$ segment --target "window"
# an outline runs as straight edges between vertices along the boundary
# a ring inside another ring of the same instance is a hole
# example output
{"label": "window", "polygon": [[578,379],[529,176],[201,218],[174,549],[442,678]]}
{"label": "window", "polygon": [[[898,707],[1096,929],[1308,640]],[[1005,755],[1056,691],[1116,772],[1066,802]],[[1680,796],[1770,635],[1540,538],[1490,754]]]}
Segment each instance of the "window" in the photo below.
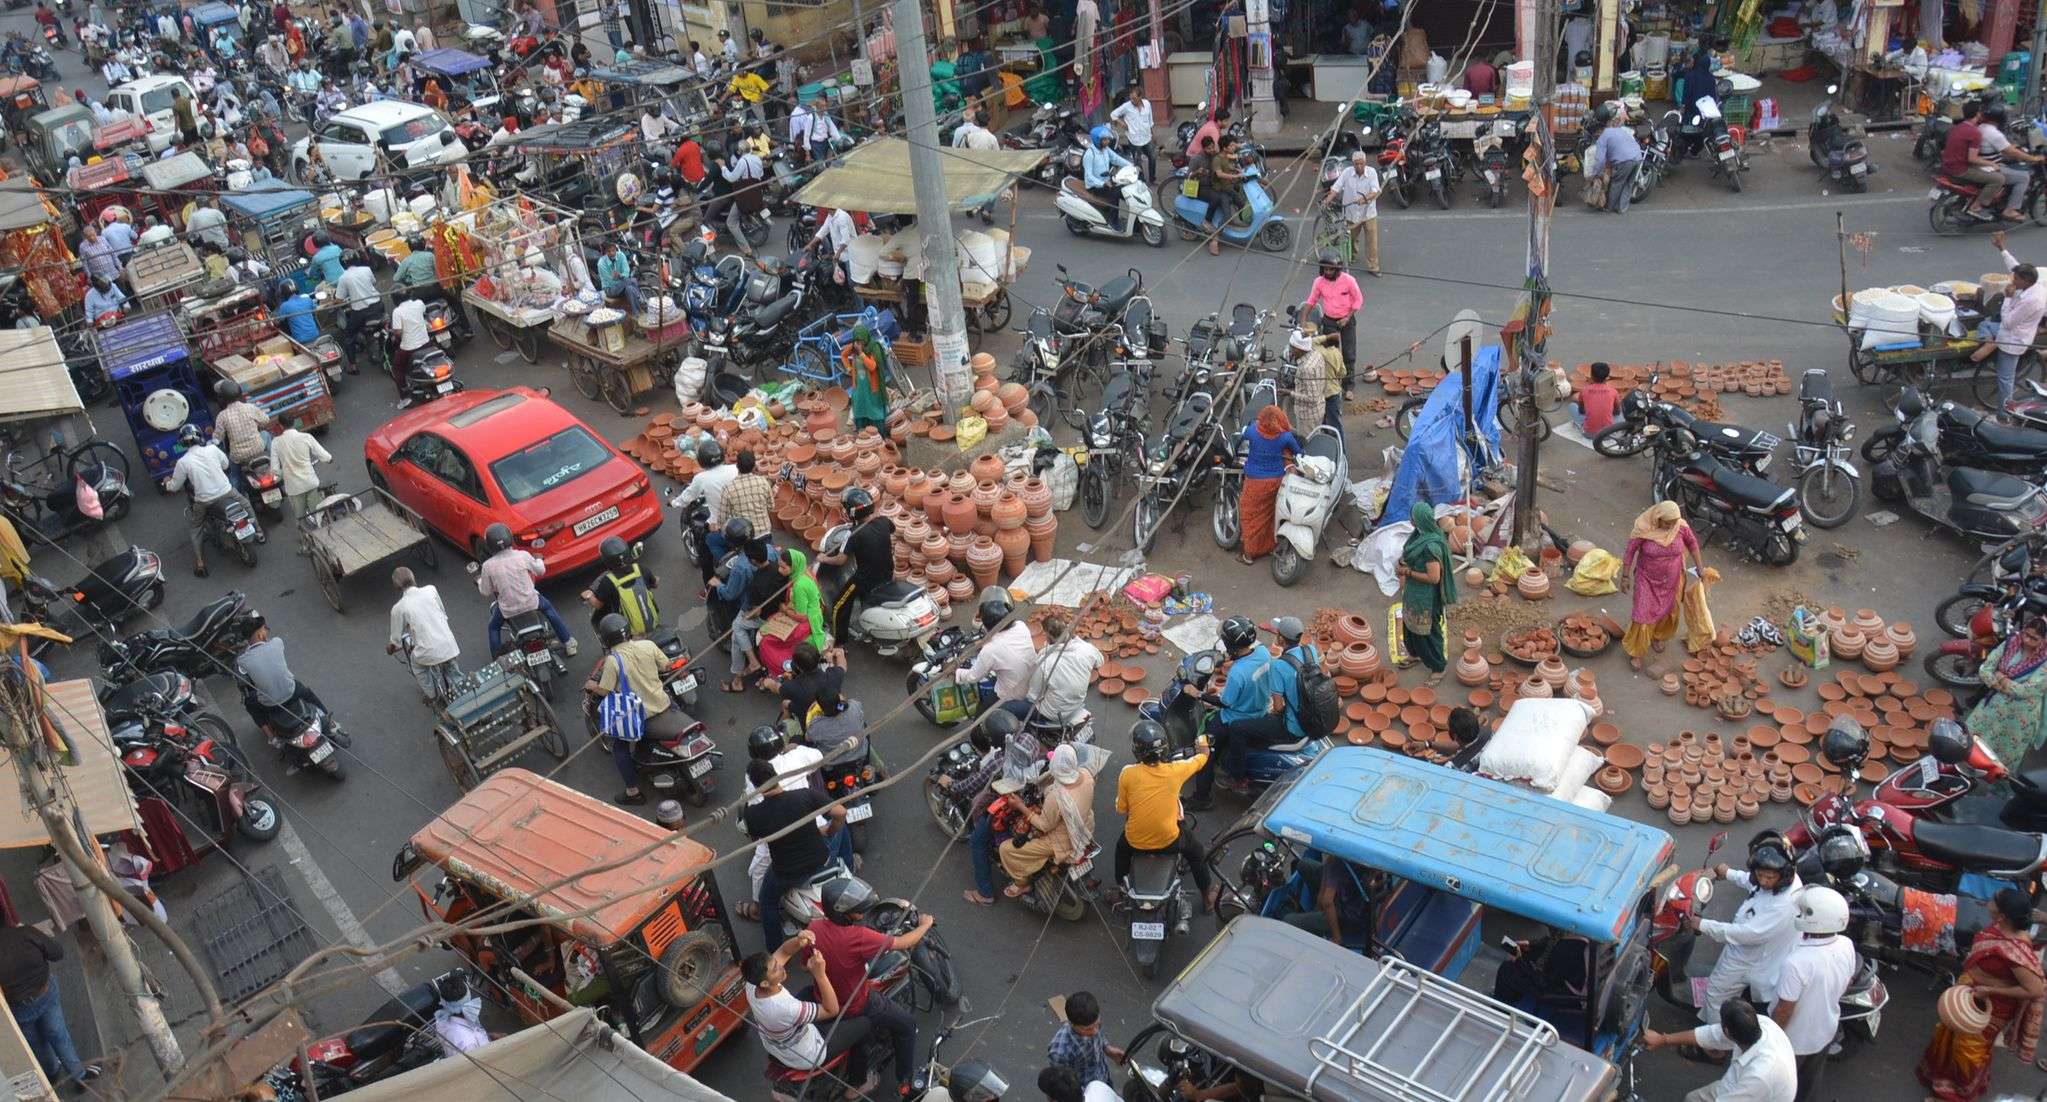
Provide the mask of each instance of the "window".
{"label": "window", "polygon": [[433,135],[445,128],[445,124],[438,115],[425,115],[385,128],[381,135],[381,143],[388,148],[405,145]]}
{"label": "window", "polygon": [[175,85],[160,88],[141,93],[140,98],[141,108],[139,114],[147,115],[171,111],[176,94],[183,85]]}
{"label": "window", "polygon": [[396,450],[393,458],[413,464],[428,472],[436,472],[441,453],[448,449],[442,440],[429,434],[419,434],[409,439]]}
{"label": "window", "polygon": [[517,503],[560,487],[608,462],[612,454],[584,428],[578,425],[566,429],[490,464],[492,473],[509,502]]}
{"label": "window", "polygon": [[357,145],[366,144],[366,139],[360,130],[348,124],[333,123],[322,133],[322,140],[326,142]]}
{"label": "window", "polygon": [[434,474],[452,487],[479,501],[485,498],[474,467],[460,450],[451,445],[442,448],[433,469]]}

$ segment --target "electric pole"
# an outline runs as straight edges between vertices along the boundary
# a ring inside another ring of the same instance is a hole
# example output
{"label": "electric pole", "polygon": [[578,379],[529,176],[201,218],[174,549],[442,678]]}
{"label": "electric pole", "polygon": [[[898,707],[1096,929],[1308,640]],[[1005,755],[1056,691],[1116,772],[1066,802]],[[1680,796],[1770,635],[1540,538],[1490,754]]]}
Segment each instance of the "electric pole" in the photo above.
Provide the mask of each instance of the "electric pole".
{"label": "electric pole", "polygon": [[916,203],[931,337],[934,353],[933,375],[940,399],[947,413],[955,413],[971,396],[965,316],[936,116],[924,19],[920,0],[894,0],[894,14],[900,91],[903,99],[912,182]]}
{"label": "electric pole", "polygon": [[1558,0],[1538,0],[1538,29],[1535,44],[1533,105],[1539,156],[1535,164],[1540,178],[1529,192],[1527,270],[1521,314],[1523,329],[1515,346],[1519,363],[1517,414],[1519,445],[1514,513],[1514,541],[1533,559],[1537,559],[1541,529],[1537,499],[1538,488],[1539,434],[1533,429],[1541,415],[1536,403],[1535,383],[1538,373],[1547,369],[1546,344],[1550,298],[1548,265],[1551,221],[1557,197],[1555,122],[1557,53],[1561,32],[1561,10]]}

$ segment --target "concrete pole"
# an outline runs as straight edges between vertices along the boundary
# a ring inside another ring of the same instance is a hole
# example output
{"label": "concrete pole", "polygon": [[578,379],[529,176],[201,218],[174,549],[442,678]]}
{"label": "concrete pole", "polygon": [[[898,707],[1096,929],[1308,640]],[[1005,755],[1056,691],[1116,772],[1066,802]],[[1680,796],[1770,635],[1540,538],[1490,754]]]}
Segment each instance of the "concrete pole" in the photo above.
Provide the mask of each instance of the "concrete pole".
{"label": "concrete pole", "polygon": [[[1274,85],[1276,74],[1274,65],[1277,55],[1274,39],[1276,32],[1271,21],[1269,0],[1245,0],[1247,31],[1246,55],[1248,80],[1247,97],[1250,108],[1249,118],[1252,135],[1259,137],[1269,137],[1280,132],[1282,121],[1278,111]],[[1262,59],[1254,47],[1263,43]]]}
{"label": "concrete pole", "polygon": [[1538,133],[1545,144],[1537,167],[1548,185],[1539,196],[1533,189],[1529,195],[1527,271],[1530,283],[1524,299],[1525,329],[1517,343],[1519,366],[1517,485],[1514,507],[1514,541],[1535,560],[1541,537],[1538,503],[1539,434],[1531,428],[1542,414],[1536,405],[1535,378],[1538,371],[1546,369],[1544,315],[1549,305],[1548,268],[1551,216],[1557,199],[1555,113],[1557,55],[1562,24],[1559,0],[1538,0],[1535,39],[1534,107],[1541,117]]}
{"label": "concrete pole", "polygon": [[903,99],[913,188],[916,202],[934,357],[933,378],[940,398],[948,414],[955,414],[971,398],[972,384],[968,369],[968,346],[956,247],[944,178],[942,144],[937,126],[924,19],[920,0],[894,0],[894,17],[901,92]]}

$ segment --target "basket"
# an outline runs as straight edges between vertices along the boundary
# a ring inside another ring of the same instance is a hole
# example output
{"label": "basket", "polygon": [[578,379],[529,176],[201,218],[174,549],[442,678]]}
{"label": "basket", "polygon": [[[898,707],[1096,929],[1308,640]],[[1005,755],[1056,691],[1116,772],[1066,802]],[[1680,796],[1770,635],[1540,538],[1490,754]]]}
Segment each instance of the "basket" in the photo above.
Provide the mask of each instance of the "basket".
{"label": "basket", "polygon": [[935,360],[935,352],[928,337],[922,340],[913,340],[905,336],[896,338],[891,347],[897,361],[904,366],[928,366]]}

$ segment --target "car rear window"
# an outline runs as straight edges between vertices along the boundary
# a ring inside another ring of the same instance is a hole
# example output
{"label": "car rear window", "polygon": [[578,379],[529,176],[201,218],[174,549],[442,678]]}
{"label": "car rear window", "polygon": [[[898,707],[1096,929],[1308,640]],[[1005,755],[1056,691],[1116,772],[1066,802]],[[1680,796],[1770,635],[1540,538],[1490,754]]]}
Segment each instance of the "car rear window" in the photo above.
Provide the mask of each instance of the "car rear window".
{"label": "car rear window", "polygon": [[142,93],[140,97],[142,107],[141,114],[147,115],[171,111],[177,90],[177,86],[168,86]]}
{"label": "car rear window", "polygon": [[407,144],[438,133],[444,125],[438,116],[428,115],[403,122],[384,129],[381,135],[382,142],[387,146],[397,146]]}
{"label": "car rear window", "polygon": [[508,500],[517,503],[560,487],[608,462],[612,454],[582,426],[573,426],[490,464],[492,473]]}

